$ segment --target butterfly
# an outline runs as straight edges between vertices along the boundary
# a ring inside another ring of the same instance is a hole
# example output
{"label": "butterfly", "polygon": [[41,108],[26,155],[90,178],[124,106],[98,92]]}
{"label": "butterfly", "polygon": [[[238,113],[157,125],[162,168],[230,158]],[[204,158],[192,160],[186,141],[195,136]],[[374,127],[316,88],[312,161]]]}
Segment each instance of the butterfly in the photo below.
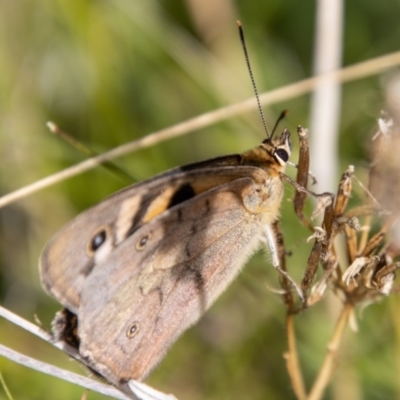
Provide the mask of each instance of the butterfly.
{"label": "butterfly", "polygon": [[267,245],[271,252],[273,265],[278,266],[277,250],[271,225],[277,220],[284,190],[282,177],[291,152],[290,133],[285,129],[279,137],[268,136],[259,146],[242,154],[224,156],[176,168],[120,191],[79,215],[60,230],[45,247],[40,259],[40,273],[43,287],[68,310],[57,314],[53,325],[56,339],[66,341],[77,349],[88,367],[115,385],[120,386],[132,379],[139,380],[145,379],[181,334],[198,320],[237,275],[250,256],[261,247]]}

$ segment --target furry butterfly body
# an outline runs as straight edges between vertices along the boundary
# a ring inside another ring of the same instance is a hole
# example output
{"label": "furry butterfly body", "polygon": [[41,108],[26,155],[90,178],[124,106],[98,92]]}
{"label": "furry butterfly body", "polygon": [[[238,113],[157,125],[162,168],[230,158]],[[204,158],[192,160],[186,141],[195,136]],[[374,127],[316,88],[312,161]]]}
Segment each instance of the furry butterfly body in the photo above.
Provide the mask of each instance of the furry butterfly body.
{"label": "furry butterfly body", "polygon": [[[76,317],[79,352],[89,367],[117,386],[132,379],[144,379],[164,356],[169,346],[190,326],[194,324],[235,277],[251,254],[267,241],[274,253],[271,225],[278,217],[283,191],[282,175],[290,153],[289,133],[285,130],[278,139],[267,139],[259,146],[241,155],[226,156],[174,169],[151,179],[122,190],[78,216],[58,232],[44,249],[40,262],[41,279],[45,289]],[[60,338],[67,333],[57,331]]]}

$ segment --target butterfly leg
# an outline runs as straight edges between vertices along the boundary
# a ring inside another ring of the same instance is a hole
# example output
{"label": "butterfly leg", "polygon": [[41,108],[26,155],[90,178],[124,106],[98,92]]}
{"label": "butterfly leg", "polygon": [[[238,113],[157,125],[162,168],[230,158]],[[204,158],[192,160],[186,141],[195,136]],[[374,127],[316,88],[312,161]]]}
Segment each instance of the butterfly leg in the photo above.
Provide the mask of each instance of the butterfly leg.
{"label": "butterfly leg", "polygon": [[274,233],[272,229],[269,225],[266,225],[264,231],[266,242],[270,251],[272,260],[272,264],[275,268],[279,268],[279,260],[277,248]]}
{"label": "butterfly leg", "polygon": [[280,268],[279,263],[279,258],[278,253],[275,236],[272,228],[270,225],[266,225],[264,228],[265,241],[270,251],[272,259],[272,265],[281,275],[287,279],[294,288],[298,294],[298,295],[302,302],[304,300],[302,292],[300,288],[292,278],[291,278],[287,272]]}

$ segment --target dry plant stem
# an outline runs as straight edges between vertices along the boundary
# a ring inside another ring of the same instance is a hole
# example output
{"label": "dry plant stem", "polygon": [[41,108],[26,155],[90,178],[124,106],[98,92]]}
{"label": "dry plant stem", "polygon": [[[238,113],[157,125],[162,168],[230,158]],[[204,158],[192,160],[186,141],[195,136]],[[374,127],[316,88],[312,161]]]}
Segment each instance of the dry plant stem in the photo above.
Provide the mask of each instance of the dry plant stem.
{"label": "dry plant stem", "polygon": [[0,307],[0,316],[9,321],[15,325],[20,327],[47,342],[51,344],[55,347],[67,353],[68,355],[85,364],[84,360],[81,360],[80,356],[76,349],[63,342],[59,341],[54,341],[53,335],[40,327],[39,326],[28,321],[1,306]]}
{"label": "dry plant stem", "polygon": [[336,363],[336,359],[341,340],[350,315],[353,310],[353,305],[349,303],[345,303],[335,329],[332,339],[328,345],[328,349],[318,375],[311,390],[307,400],[317,400],[321,399],[330,380],[333,374]]}
{"label": "dry plant stem", "polygon": [[17,363],[33,369],[78,385],[86,389],[90,389],[108,396],[119,399],[133,399],[136,397],[129,397],[118,390],[110,386],[68,371],[56,367],[31,358],[8,348],[0,344],[0,355]]}
{"label": "dry plant stem", "polygon": [[288,345],[288,351],[285,355],[286,363],[288,372],[292,383],[293,389],[295,393],[298,400],[304,400],[307,398],[303,379],[299,363],[297,350],[296,345],[296,338],[294,328],[293,314],[287,314],[286,321],[286,326]]}
{"label": "dry plant stem", "polygon": [[0,316],[14,324],[39,337],[45,341],[51,342],[53,338],[51,334],[47,332],[38,326],[24,319],[8,310],[1,306],[0,307]]}
{"label": "dry plant stem", "polygon": [[386,234],[385,232],[380,231],[369,240],[362,251],[359,252],[360,257],[368,257],[372,255],[385,238]]}
{"label": "dry plant stem", "polygon": [[364,249],[368,241],[369,233],[369,232],[371,225],[372,216],[370,215],[369,215],[365,217],[364,222],[364,227],[368,227],[362,231],[359,241],[359,249],[362,250]]}
{"label": "dry plant stem", "polygon": [[[49,121],[46,124],[49,129],[53,134],[61,139],[73,147],[73,148],[86,157],[94,157],[99,155],[90,148],[73,137],[69,134],[61,129],[53,122]],[[126,183],[131,183],[136,182],[134,178],[131,174],[112,162],[105,162],[101,164],[101,165],[108,170],[113,173]]]}
{"label": "dry plant stem", "polygon": [[0,383],[4,390],[8,399],[11,400],[13,400],[13,398],[10,391],[9,390],[7,385],[0,371]]}
{"label": "dry plant stem", "polygon": [[[33,369],[43,372],[103,394],[120,399],[137,399],[138,397],[143,400],[177,400],[174,396],[162,393],[141,382],[131,381],[137,395],[124,393],[114,387],[89,378],[87,378],[28,357],[4,346],[0,345],[0,354],[9,359]],[[62,350],[67,354],[85,365],[85,361],[81,357],[77,350],[63,342],[55,342],[52,335],[36,325],[26,320],[6,309],[0,306],[0,315],[14,324],[41,338],[56,347]]]}
{"label": "dry plant stem", "polygon": [[311,285],[315,275],[318,267],[318,263],[320,260],[322,248],[322,243],[316,239],[315,241],[309,257],[307,261],[307,267],[302,279],[301,283],[301,287],[303,294],[303,296],[306,300],[308,297],[307,292]]}
{"label": "dry plant stem", "polygon": [[390,213],[379,206],[369,205],[363,205],[352,209],[347,212],[343,215],[345,218],[350,219],[356,217],[362,217],[370,215],[375,215],[380,216],[389,215]]}
{"label": "dry plant stem", "polygon": [[[366,240],[363,244],[359,246],[359,254],[362,256],[369,256],[379,245],[383,240],[395,221],[397,216],[389,216],[381,228],[379,232],[378,232],[368,240]],[[370,227],[371,221],[371,216],[368,221]]]}
{"label": "dry plant stem", "polygon": [[[319,190],[324,191],[331,191],[336,185],[336,176],[338,168],[337,150],[340,115],[340,106],[341,84],[335,77],[320,82],[315,88],[311,97],[311,131],[315,133],[312,137],[312,158],[314,165],[318,166]],[[343,12],[344,0],[316,0],[315,35],[313,71],[316,75],[336,70],[341,67],[342,59],[344,20]]]}
{"label": "dry plant stem", "polygon": [[[278,220],[273,223],[273,229],[277,246],[278,255],[279,259],[279,263],[281,270],[287,272],[286,261],[285,253],[284,240],[280,227],[279,221]],[[291,289],[292,287],[289,280],[283,275],[279,273],[280,284],[283,290],[282,298],[287,309],[289,311],[293,310],[295,302],[294,299],[293,294]]]}
{"label": "dry plant stem", "polygon": [[69,144],[79,152],[83,154],[88,157],[91,157],[97,155],[97,154],[88,147],[66,132],[61,129],[58,125],[51,121],[50,121],[46,123],[46,125],[52,134],[60,138],[65,142]]}
{"label": "dry plant stem", "polygon": [[[0,198],[0,208],[4,206],[23,198],[35,192],[94,168],[100,164],[110,160],[130,153],[139,149],[146,148],[166,140],[181,136],[195,130],[201,129],[240,114],[245,113],[257,107],[256,101],[253,97],[242,102],[215,110],[184,122],[148,135],[138,140],[127,143],[102,154],[75,165],[8,194]],[[286,100],[310,92],[320,80],[335,78],[342,82],[350,81],[379,73],[384,70],[400,64],[400,52],[396,52],[364,62],[336,71],[311,78],[265,93],[260,96],[261,104],[266,105]]]}
{"label": "dry plant stem", "polygon": [[321,255],[324,259],[326,254],[328,254],[328,248],[330,245],[332,232],[333,218],[334,220],[333,211],[333,195],[329,194],[332,200],[330,204],[325,208],[323,223],[322,225],[326,233],[326,237],[324,240],[316,239],[309,257],[307,263],[307,267],[302,280],[301,284],[301,288],[303,292],[303,296],[307,299],[307,292],[311,285],[315,276],[318,267],[318,263],[321,259]]}
{"label": "dry plant stem", "polygon": [[67,353],[68,355],[85,364],[84,360],[82,360],[79,354],[76,349],[63,342],[59,341],[54,341],[53,335],[40,327],[39,326],[28,321],[1,306],[0,307],[0,316],[9,321],[15,325],[20,327],[47,342],[52,344],[55,347]]}
{"label": "dry plant stem", "polygon": [[[99,382],[65,371],[33,359],[0,345],[0,354],[18,363],[39,371],[64,379],[82,386],[80,379],[81,378],[88,380],[92,384],[88,385],[82,385],[85,387],[90,387],[94,390],[99,391],[92,386],[95,385]],[[61,343],[53,341],[53,336],[38,326],[26,320],[6,309],[0,306],[0,316],[6,319],[12,323],[39,337],[45,341],[50,343],[60,349],[66,351],[68,350]],[[120,393],[121,398],[128,398],[116,389],[112,388],[116,393]],[[109,385],[99,384],[105,387],[109,388]],[[73,374],[69,377],[67,377],[68,374]],[[79,378],[75,381],[75,376]],[[69,354],[73,357],[75,355]],[[50,368],[56,368],[53,370]]]}
{"label": "dry plant stem", "polygon": [[349,225],[345,225],[344,230],[346,237],[346,243],[348,262],[350,266],[358,255],[357,246],[357,238],[356,231],[348,226]]}
{"label": "dry plant stem", "polygon": [[352,192],[352,179],[354,168],[350,168],[345,171],[342,175],[339,185],[334,209],[334,216],[338,216],[344,213],[347,207],[351,192]]}
{"label": "dry plant stem", "polygon": [[[299,139],[299,158],[297,170],[296,182],[302,187],[307,188],[308,186],[309,170],[310,158],[309,154],[308,135],[308,130],[298,126],[297,130]],[[307,228],[313,232],[314,228],[313,226],[304,215],[303,210],[305,201],[307,197],[307,193],[299,191],[296,191],[294,201],[294,206],[296,214],[301,221]]]}

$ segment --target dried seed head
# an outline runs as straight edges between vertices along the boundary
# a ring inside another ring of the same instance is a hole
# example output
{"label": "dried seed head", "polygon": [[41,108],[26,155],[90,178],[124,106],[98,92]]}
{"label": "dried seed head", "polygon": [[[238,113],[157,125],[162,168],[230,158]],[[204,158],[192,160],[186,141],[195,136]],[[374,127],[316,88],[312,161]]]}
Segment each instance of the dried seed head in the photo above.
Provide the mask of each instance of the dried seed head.
{"label": "dried seed head", "polygon": [[314,239],[316,239],[317,242],[321,242],[325,240],[327,235],[326,236],[326,231],[321,227],[314,227],[314,234],[307,238],[307,242],[309,242],[313,240]]}
{"label": "dried seed head", "polygon": [[[371,278],[373,273],[376,266],[379,261],[379,257],[375,256],[370,257],[359,257],[355,259],[353,263],[349,266],[345,272],[342,277],[342,281],[349,287],[352,283],[357,287],[360,283],[361,273],[363,271],[363,279],[366,275]],[[369,285],[370,280],[366,283]],[[370,272],[372,268],[372,273]]]}
{"label": "dried seed head", "polygon": [[332,205],[334,197],[331,193],[323,193],[317,197],[317,205],[311,217],[312,220],[316,218],[318,215],[322,214],[327,207],[331,205]]}

